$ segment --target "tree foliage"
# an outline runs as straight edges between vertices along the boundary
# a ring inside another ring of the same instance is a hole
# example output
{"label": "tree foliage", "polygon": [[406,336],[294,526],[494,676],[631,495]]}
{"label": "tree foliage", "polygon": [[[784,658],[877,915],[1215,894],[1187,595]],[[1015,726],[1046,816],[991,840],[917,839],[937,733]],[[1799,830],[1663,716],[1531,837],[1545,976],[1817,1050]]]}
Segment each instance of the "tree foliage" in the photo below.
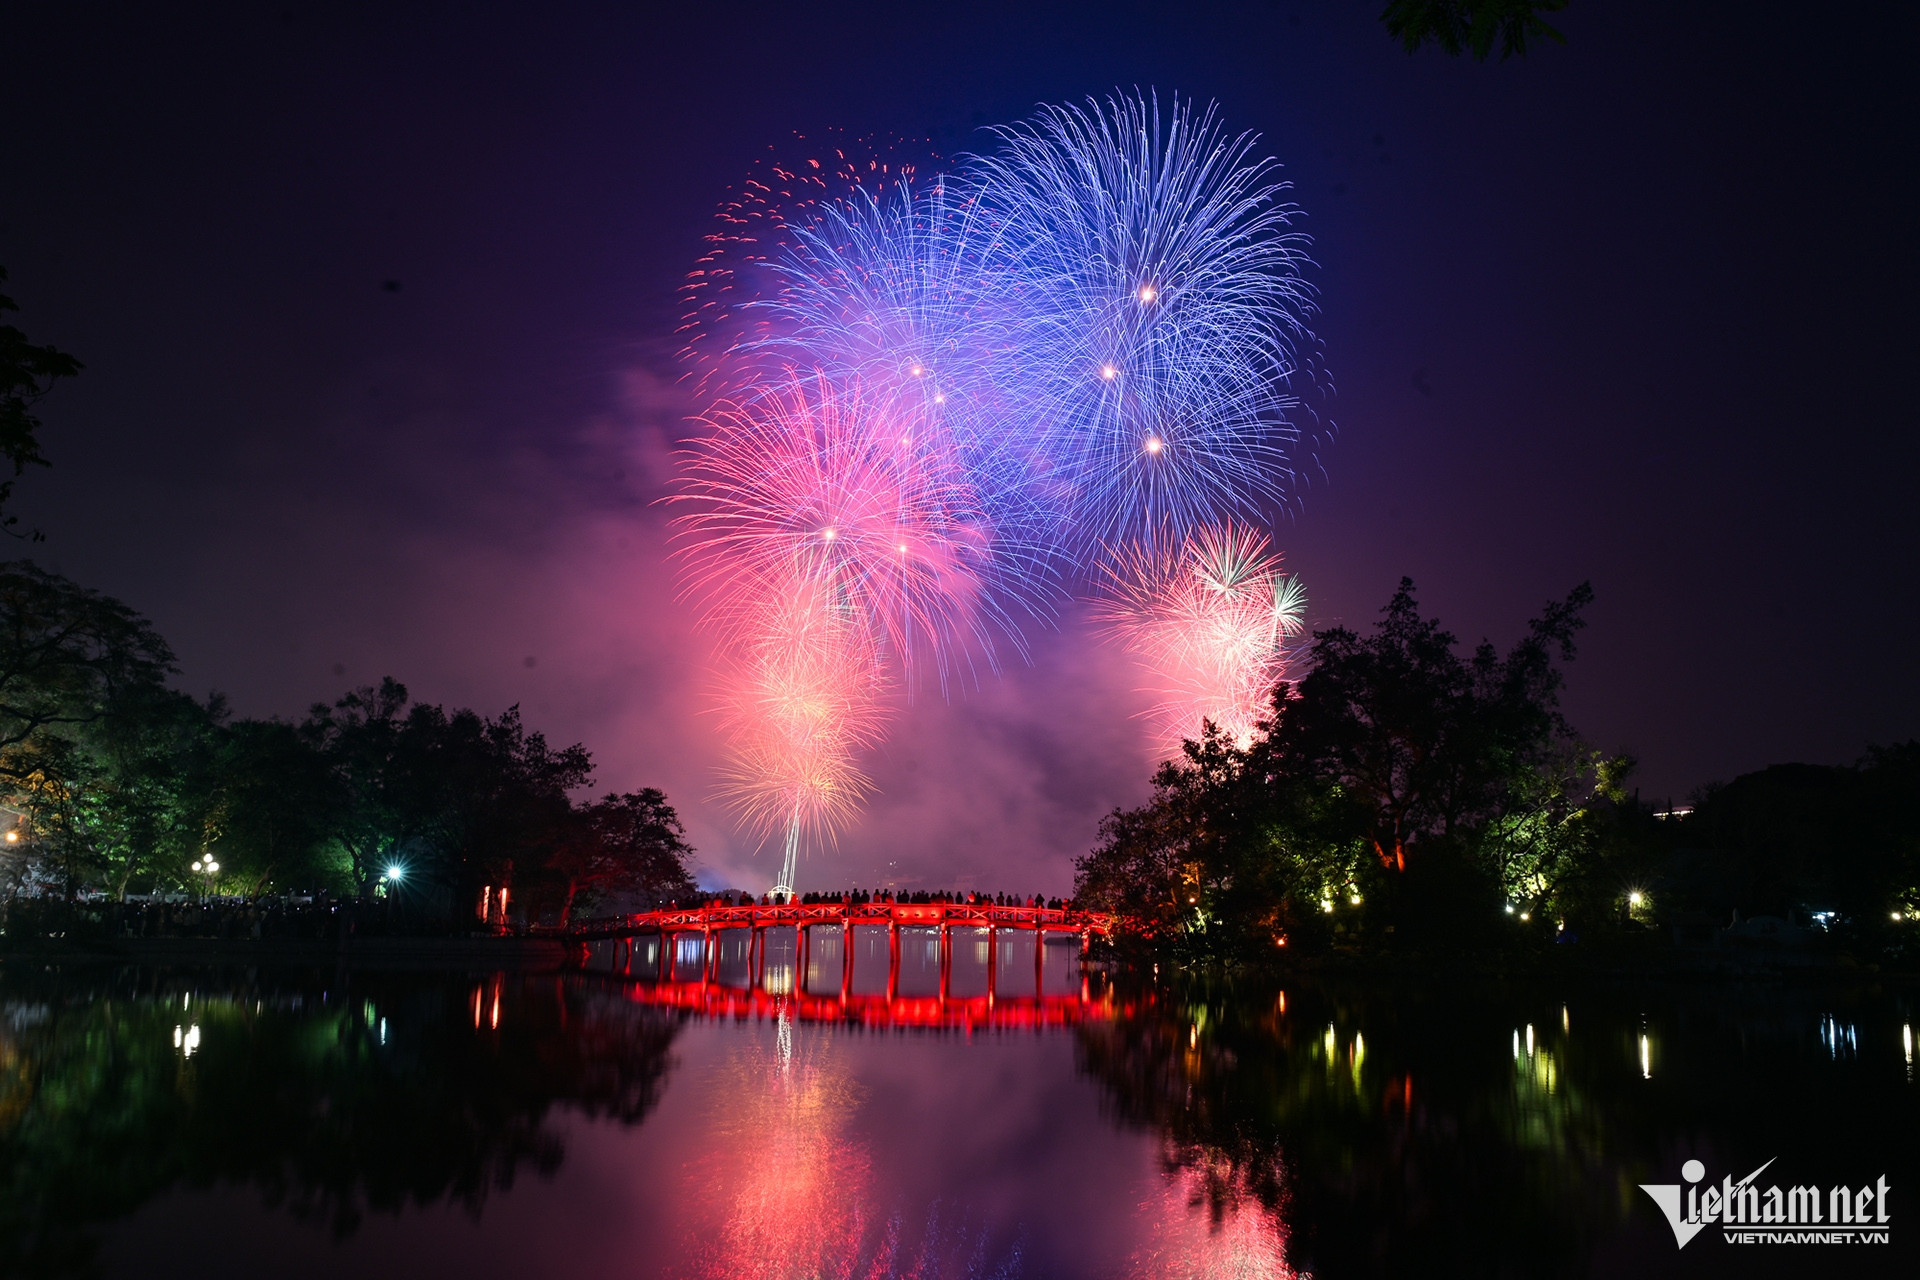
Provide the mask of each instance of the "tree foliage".
{"label": "tree foliage", "polygon": [[1403,581],[1370,634],[1339,628],[1316,633],[1306,679],[1275,691],[1272,713],[1252,742],[1241,747],[1211,727],[1157,773],[1148,805],[1108,816],[1095,850],[1079,862],[1078,897],[1125,913],[1142,931],[1191,951],[1241,954],[1281,944],[1310,949],[1373,928],[1419,942],[1498,915],[1517,893],[1545,900],[1573,886],[1583,852],[1599,837],[1594,805],[1617,801],[1629,762],[1607,760],[1582,749],[1557,709],[1562,673],[1592,591],[1584,585],[1549,605],[1505,655],[1486,642],[1464,657],[1454,636],[1419,612],[1411,581]]}
{"label": "tree foliage", "polygon": [[393,678],[314,707],[303,721],[232,719],[217,695],[203,702],[166,687],[173,656],[150,624],[128,606],[24,562],[0,565],[0,781],[19,820],[14,842],[0,847],[0,894],[197,890],[246,895],[293,890],[388,896],[391,918],[439,927],[466,921],[484,886],[512,889],[525,908],[567,916],[579,902],[692,895],[683,827],[662,793],[651,789],[578,805],[571,796],[591,784],[592,760],[584,746],[553,747],[511,707],[496,717],[417,701]]}
{"label": "tree foliage", "polygon": [[1412,54],[1429,44],[1436,44],[1452,57],[1468,52],[1478,61],[1485,61],[1497,46],[1501,60],[1527,54],[1530,41],[1550,40],[1564,45],[1564,36],[1540,15],[1564,11],[1570,0],[1390,0],[1380,17],[1390,34]]}
{"label": "tree foliage", "polygon": [[[11,528],[18,518],[4,513],[15,483],[29,465],[49,465],[41,452],[38,432],[42,424],[32,411],[59,378],[76,376],[83,367],[75,358],[49,345],[34,345],[21,330],[11,324],[0,324],[0,459],[11,465],[11,475],[0,476],[0,528]],[[12,298],[0,293],[0,315],[19,308]],[[8,279],[6,269],[0,266],[0,285]]]}

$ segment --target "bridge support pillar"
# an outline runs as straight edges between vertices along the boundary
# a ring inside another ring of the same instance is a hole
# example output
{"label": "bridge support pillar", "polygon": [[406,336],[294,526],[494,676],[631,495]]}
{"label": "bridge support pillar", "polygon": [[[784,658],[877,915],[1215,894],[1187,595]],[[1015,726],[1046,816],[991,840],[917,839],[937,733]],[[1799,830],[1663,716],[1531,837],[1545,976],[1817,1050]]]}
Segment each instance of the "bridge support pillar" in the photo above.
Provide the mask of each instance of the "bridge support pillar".
{"label": "bridge support pillar", "polygon": [[939,998],[943,1004],[949,998],[950,988],[953,931],[951,926],[943,921],[937,930],[937,958],[939,978]]}
{"label": "bridge support pillar", "polygon": [[843,968],[841,986],[841,1000],[844,1005],[851,996],[851,990],[854,962],[855,927],[850,916],[843,921],[842,935],[843,943]]}
{"label": "bridge support pillar", "polygon": [[748,962],[750,987],[755,988],[762,986],[764,979],[764,965],[765,929],[756,925],[749,928],[750,937]]}
{"label": "bridge support pillar", "polygon": [[889,934],[889,964],[887,994],[889,1002],[897,998],[900,962],[900,948],[899,927],[897,923],[890,921],[888,926]]}
{"label": "bridge support pillar", "polygon": [[994,1000],[996,989],[998,942],[997,929],[990,923],[987,928],[988,951],[987,974],[987,994],[990,1003]]}
{"label": "bridge support pillar", "polygon": [[794,984],[795,995],[805,994],[807,969],[809,961],[809,931],[806,923],[802,922],[796,925],[796,953]]}
{"label": "bridge support pillar", "polygon": [[1044,928],[1036,921],[1034,932],[1035,970],[1035,994],[1037,998],[1044,995],[1044,985],[1045,937]]}

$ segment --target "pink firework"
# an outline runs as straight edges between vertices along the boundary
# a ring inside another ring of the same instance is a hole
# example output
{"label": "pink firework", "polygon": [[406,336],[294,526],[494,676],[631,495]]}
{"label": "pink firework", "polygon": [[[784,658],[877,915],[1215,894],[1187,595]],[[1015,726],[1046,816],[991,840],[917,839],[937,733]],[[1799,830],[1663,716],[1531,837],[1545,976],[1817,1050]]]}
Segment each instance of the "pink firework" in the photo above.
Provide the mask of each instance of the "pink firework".
{"label": "pink firework", "polygon": [[792,864],[802,843],[829,843],[871,791],[870,781],[858,766],[858,754],[880,740],[887,718],[884,675],[870,636],[857,617],[838,605],[827,584],[800,576],[762,600],[755,631],[736,633],[729,657],[728,692],[723,704],[723,727],[729,739],[729,756],[723,775],[723,794],[751,829],[764,837],[781,837],[787,847],[779,886],[792,889]]}
{"label": "pink firework", "polygon": [[997,616],[990,588],[992,532],[937,425],[916,398],[870,395],[857,386],[837,387],[824,376],[790,373],[786,382],[742,401],[722,402],[702,420],[709,432],[684,457],[677,500],[689,506],[676,521],[695,591],[704,598],[707,615],[729,639],[760,632],[770,600],[786,597],[796,582],[818,583],[831,603],[867,628],[884,660],[899,664],[910,688],[919,665],[931,659],[943,685],[957,662],[994,661],[999,638],[1017,634]]}
{"label": "pink firework", "polygon": [[1183,739],[1197,736],[1204,721],[1211,721],[1241,745],[1251,740],[1271,689],[1285,674],[1289,640],[1302,631],[1306,597],[1298,580],[1283,573],[1266,537],[1247,526],[1232,524],[1199,528],[1177,547],[1163,552],[1138,547],[1118,553],[1109,573],[1111,596],[1101,604],[1099,616],[1114,637],[1154,675],[1155,704],[1149,713],[1164,746],[1175,750]]}
{"label": "pink firework", "polygon": [[789,887],[801,842],[829,838],[871,788],[855,759],[879,738],[886,716],[884,692],[895,680],[911,691],[919,669],[930,662],[943,688],[960,665],[994,661],[996,638],[1014,633],[993,612],[989,526],[922,397],[877,395],[827,378],[788,371],[784,380],[740,401],[721,402],[703,421],[708,431],[683,455],[676,525],[691,586],[721,642],[731,680],[724,713],[732,748],[727,793],[757,830],[785,834],[786,860],[779,887]]}

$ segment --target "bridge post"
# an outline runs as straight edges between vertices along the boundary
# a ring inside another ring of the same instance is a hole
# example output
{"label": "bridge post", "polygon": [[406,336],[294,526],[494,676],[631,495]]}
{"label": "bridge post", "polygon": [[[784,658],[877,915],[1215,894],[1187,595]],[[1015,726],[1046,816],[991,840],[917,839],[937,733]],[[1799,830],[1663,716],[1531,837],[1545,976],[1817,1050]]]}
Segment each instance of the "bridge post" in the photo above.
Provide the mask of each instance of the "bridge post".
{"label": "bridge post", "polygon": [[1080,934],[1080,954],[1081,964],[1085,964],[1090,953],[1091,930],[1083,927]]}
{"label": "bridge post", "polygon": [[1038,999],[1044,995],[1044,948],[1045,942],[1044,929],[1036,912],[1034,931],[1035,947],[1035,994]]}
{"label": "bridge post", "polygon": [[888,927],[889,931],[889,968],[887,996],[890,1003],[897,998],[900,961],[899,927],[897,921],[890,919]]}
{"label": "bridge post", "polygon": [[990,1004],[995,996],[996,988],[998,943],[996,926],[990,922],[987,927],[987,935],[989,947],[987,974],[988,979],[987,992]]}
{"label": "bridge post", "polygon": [[750,925],[750,945],[748,963],[750,988],[757,988],[762,985],[764,977],[764,929],[757,925]]}
{"label": "bridge post", "polygon": [[709,925],[703,932],[703,952],[702,983],[711,983],[717,977],[718,959],[715,944],[716,933]]}
{"label": "bridge post", "polygon": [[952,950],[952,926],[943,918],[937,932],[937,958],[939,981],[938,993],[940,1001],[944,1003],[949,997]]}
{"label": "bridge post", "polygon": [[796,924],[796,958],[794,984],[794,991],[796,996],[805,994],[806,975],[809,958],[808,954],[809,936],[807,923],[803,920]]}
{"label": "bridge post", "polygon": [[850,911],[843,919],[843,969],[841,985],[841,998],[843,1005],[849,1000],[851,993],[851,981],[853,975],[855,928]]}

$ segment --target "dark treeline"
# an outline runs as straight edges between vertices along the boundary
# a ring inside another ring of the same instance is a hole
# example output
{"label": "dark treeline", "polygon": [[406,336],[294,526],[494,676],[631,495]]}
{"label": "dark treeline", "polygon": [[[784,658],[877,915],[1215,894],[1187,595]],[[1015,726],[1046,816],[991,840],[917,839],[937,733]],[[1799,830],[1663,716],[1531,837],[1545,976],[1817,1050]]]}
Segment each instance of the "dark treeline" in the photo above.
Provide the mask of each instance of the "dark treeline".
{"label": "dark treeline", "polygon": [[607,902],[644,904],[693,895],[682,824],[662,793],[652,789],[576,802],[592,780],[592,757],[579,744],[557,749],[523,724],[517,707],[493,717],[416,701],[392,678],[313,707],[301,721],[235,719],[217,695],[202,701],[167,687],[175,665],[166,642],[128,606],[24,561],[0,564],[0,803],[11,810],[0,852],[0,901],[93,897],[317,895],[385,899],[385,916],[425,928],[547,920],[558,924]]}
{"label": "dark treeline", "polygon": [[1076,900],[1122,912],[1133,925],[1132,943],[1190,959],[1238,959],[1344,952],[1524,951],[1556,945],[1611,952],[1622,945],[1842,946],[1879,960],[1909,955],[1920,891],[1920,840],[1911,818],[1920,802],[1920,743],[1874,750],[1854,767],[1779,766],[1703,791],[1689,811],[1661,812],[1631,789],[1633,760],[1593,751],[1561,716],[1558,698],[1591,592],[1584,586],[1545,609],[1507,653],[1485,643],[1463,655],[1454,637],[1420,612],[1409,580],[1403,582],[1369,635],[1342,628],[1315,633],[1305,678],[1275,690],[1271,715],[1250,743],[1231,742],[1211,727],[1157,772],[1148,804],[1106,818],[1095,850],[1078,862]]}

